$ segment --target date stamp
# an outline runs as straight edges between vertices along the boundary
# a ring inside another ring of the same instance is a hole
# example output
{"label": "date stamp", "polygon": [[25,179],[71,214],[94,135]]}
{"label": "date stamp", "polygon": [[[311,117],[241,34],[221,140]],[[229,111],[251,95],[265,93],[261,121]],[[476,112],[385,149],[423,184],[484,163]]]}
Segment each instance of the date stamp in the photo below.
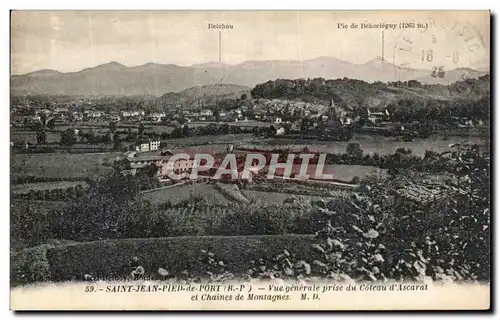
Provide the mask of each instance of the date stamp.
{"label": "date stamp", "polygon": [[460,78],[464,80],[472,76],[473,69],[483,66],[484,62],[489,60],[489,55],[482,35],[472,24],[467,21],[460,21],[447,18],[442,20],[430,19],[426,22],[427,28],[412,28],[402,29],[394,47],[394,64],[400,74],[410,70],[427,70],[430,77],[439,80],[447,77],[449,71],[453,71],[455,74],[460,71]]}

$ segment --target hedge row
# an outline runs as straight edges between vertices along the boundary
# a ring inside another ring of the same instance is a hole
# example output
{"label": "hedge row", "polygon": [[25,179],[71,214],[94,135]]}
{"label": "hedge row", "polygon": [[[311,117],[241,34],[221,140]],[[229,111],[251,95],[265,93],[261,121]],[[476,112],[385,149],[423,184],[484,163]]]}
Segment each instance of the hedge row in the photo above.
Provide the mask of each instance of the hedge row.
{"label": "hedge row", "polygon": [[57,281],[74,280],[82,279],[84,275],[100,276],[109,279],[113,277],[124,277],[129,275],[133,267],[139,265],[145,269],[145,275],[158,278],[157,268],[164,268],[174,275],[187,271],[191,274],[202,275],[207,266],[200,260],[201,250],[206,250],[214,254],[217,259],[223,261],[229,271],[236,275],[241,275],[247,272],[253,261],[262,258],[271,258],[283,252],[285,248],[293,255],[295,254],[297,258],[310,260],[312,254],[311,245],[313,235],[289,235],[267,236],[259,236],[232,236],[184,237],[140,239],[124,239],[90,242],[51,248],[47,251],[47,255],[50,266],[51,280]]}
{"label": "hedge row", "polygon": [[78,198],[84,195],[84,187],[81,185],[76,185],[65,188],[61,188],[40,190],[31,190],[27,193],[13,193],[11,198],[18,199],[36,200],[47,201],[64,201],[73,200]]}
{"label": "hedge row", "polygon": [[23,184],[28,183],[49,182],[69,181],[73,182],[74,181],[82,181],[83,183],[87,183],[91,180],[87,178],[75,177],[54,177],[32,176],[17,176],[15,177],[11,176],[11,184]]}

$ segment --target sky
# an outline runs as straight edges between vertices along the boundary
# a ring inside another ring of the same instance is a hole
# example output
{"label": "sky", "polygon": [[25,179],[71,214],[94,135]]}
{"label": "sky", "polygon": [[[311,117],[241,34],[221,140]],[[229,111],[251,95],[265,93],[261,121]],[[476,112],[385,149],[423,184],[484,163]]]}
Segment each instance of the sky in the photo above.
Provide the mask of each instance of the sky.
{"label": "sky", "polygon": [[[150,62],[188,66],[193,64],[219,61],[219,30],[208,30],[208,24],[230,24],[234,28],[221,31],[221,63],[235,64],[251,60],[305,60],[328,56],[354,63],[363,63],[383,55],[386,61],[406,67],[428,69],[437,66],[483,69],[489,68],[489,11],[466,12],[388,11],[12,11],[11,16],[11,74],[22,74],[42,69],[52,69],[64,72],[72,72],[113,61],[129,66],[136,66]],[[361,29],[361,23],[379,23],[394,24],[396,29]],[[400,29],[402,22],[426,24],[427,28]],[[340,22],[349,28],[339,28]],[[359,28],[351,28],[354,22]]]}

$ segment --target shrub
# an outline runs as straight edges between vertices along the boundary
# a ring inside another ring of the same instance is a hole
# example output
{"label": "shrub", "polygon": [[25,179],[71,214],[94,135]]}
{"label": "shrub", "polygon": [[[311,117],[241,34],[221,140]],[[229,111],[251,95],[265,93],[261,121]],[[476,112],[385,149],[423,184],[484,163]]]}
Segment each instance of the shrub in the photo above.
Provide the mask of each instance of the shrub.
{"label": "shrub", "polygon": [[308,208],[293,203],[279,204],[273,204],[251,203],[228,207],[228,213],[222,216],[219,225],[215,226],[214,233],[220,235],[273,235],[292,233],[307,233],[309,230],[302,228],[297,221],[307,220],[311,212]]}
{"label": "shrub", "polygon": [[51,248],[47,254],[50,265],[51,280],[59,281],[77,279],[82,279],[84,275],[89,274],[95,277],[101,276],[110,277],[123,277],[129,275],[133,268],[139,265],[143,267],[147,276],[158,277],[157,270],[163,268],[173,275],[181,275],[186,271],[194,275],[204,275],[208,266],[200,259],[200,253],[203,249],[212,253],[226,264],[225,270],[239,276],[246,274],[252,263],[262,257],[271,258],[282,252],[282,248],[287,247],[291,254],[303,259],[308,259],[311,253],[310,244],[312,235],[282,235],[278,236],[241,236],[223,237],[219,236],[201,237],[185,237],[146,239],[126,239],[91,242]]}
{"label": "shrub", "polygon": [[50,279],[50,269],[46,254],[50,245],[43,244],[39,246],[30,248],[11,254],[10,268],[11,282],[11,286],[13,286],[42,281],[46,281]]}
{"label": "shrub", "polygon": [[50,211],[40,206],[35,205],[29,201],[13,201],[11,205],[11,238],[18,243],[21,243],[30,246],[32,246],[40,244],[50,237],[50,222],[52,217]]}

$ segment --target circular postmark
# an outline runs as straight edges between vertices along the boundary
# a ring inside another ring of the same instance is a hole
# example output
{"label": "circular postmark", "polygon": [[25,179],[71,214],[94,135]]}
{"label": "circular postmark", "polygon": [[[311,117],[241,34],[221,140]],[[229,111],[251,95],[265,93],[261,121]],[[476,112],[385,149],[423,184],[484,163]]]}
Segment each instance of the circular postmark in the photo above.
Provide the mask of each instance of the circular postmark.
{"label": "circular postmark", "polygon": [[440,20],[429,18],[427,22],[427,28],[409,29],[403,29],[397,39],[394,49],[394,61],[396,76],[401,81],[426,78],[427,82],[443,83],[476,77],[479,71],[486,71],[489,66],[489,52],[486,41],[480,31],[469,22],[453,20],[448,18]]}

